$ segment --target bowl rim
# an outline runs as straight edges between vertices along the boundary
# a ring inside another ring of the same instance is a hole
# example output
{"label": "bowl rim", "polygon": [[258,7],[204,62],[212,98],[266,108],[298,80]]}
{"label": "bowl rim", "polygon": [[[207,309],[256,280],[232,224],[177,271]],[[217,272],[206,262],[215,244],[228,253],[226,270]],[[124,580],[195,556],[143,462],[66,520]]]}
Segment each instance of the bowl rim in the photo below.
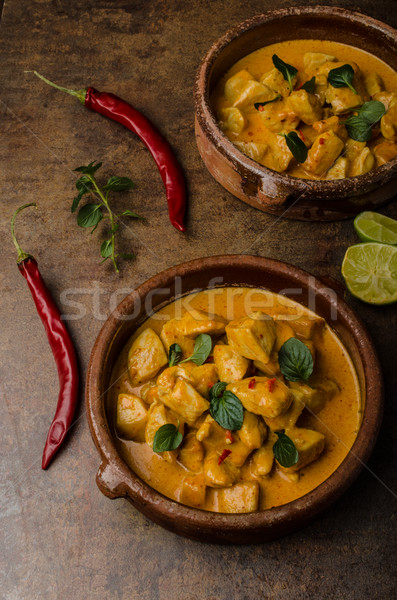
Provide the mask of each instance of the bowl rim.
{"label": "bowl rim", "polygon": [[[269,258],[245,255],[221,255],[197,259],[168,268],[143,283],[124,299],[108,318],[99,333],[92,349],[87,373],[86,388],[86,406],[91,435],[101,457],[101,465],[98,472],[97,481],[101,491],[110,497],[128,497],[137,508],[152,518],[147,510],[148,504],[157,519],[178,520],[178,526],[187,530],[192,527],[205,530],[226,530],[232,534],[243,530],[248,534],[261,529],[266,530],[298,520],[311,519],[339,498],[358,475],[372,452],[380,426],[383,412],[383,381],[379,361],[374,347],[365,327],[342,298],[338,296],[336,300],[328,295],[326,299],[350,324],[350,332],[358,349],[363,365],[366,387],[365,405],[362,421],[355,442],[346,457],[330,477],[304,496],[283,505],[252,513],[236,514],[216,513],[186,506],[168,498],[148,485],[135,474],[119,455],[107,422],[104,399],[108,390],[103,391],[101,385],[102,365],[106,359],[109,347],[122,327],[123,316],[129,314],[137,298],[143,298],[154,288],[165,287],[166,283],[186,273],[187,268],[191,274],[211,268],[226,266],[244,266],[286,276],[303,288],[312,289],[318,294],[326,297],[324,284],[308,272],[284,262]],[[99,474],[107,469],[111,473],[112,489],[107,489],[100,482]]]}
{"label": "bowl rim", "polygon": [[[397,157],[363,175],[343,178],[342,180],[316,180],[295,177],[285,173],[280,173],[262,165],[242,153],[227,137],[219,127],[210,104],[208,82],[212,67],[216,60],[224,49],[232,42],[245,33],[263,24],[293,16],[337,16],[360,23],[366,27],[380,30],[397,48],[397,30],[386,24],[365,14],[338,7],[316,5],[312,6],[297,6],[272,10],[258,14],[245,20],[229,29],[215,41],[202,59],[195,78],[194,91],[195,112],[200,126],[210,139],[215,148],[235,165],[241,165],[249,171],[259,177],[270,176],[280,185],[293,186],[303,194],[317,195],[326,191],[328,195],[339,192],[342,184],[344,194],[354,193],[359,187],[379,183],[384,183],[392,178],[397,164]],[[342,203],[345,198],[339,198]]]}

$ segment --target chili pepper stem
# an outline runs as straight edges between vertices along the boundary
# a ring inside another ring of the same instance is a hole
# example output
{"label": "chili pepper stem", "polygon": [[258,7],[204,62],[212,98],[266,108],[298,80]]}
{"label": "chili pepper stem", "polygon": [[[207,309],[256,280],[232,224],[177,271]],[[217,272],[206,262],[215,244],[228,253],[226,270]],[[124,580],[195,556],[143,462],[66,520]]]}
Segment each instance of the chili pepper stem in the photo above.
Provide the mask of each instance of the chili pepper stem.
{"label": "chili pepper stem", "polygon": [[17,264],[24,260],[28,258],[33,258],[30,254],[25,253],[21,248],[17,240],[15,233],[15,224],[16,216],[23,210],[28,207],[34,206],[35,207],[37,206],[36,203],[28,203],[18,208],[13,214],[11,222],[11,234],[13,242],[17,250],[18,254],[17,259]]}
{"label": "chili pepper stem", "polygon": [[84,105],[85,103],[87,89],[78,90],[74,90],[70,89],[60,86],[49,80],[37,72],[38,71],[24,71],[27,72],[31,72],[35,74],[39,78],[49,85],[59,90],[69,94],[77,98]]}
{"label": "chili pepper stem", "polygon": [[103,195],[96,182],[95,179],[90,176],[90,178],[94,186],[96,192],[106,209],[108,213],[110,219],[111,227],[111,245],[112,251],[111,258],[115,269],[118,274],[119,272],[118,265],[117,265],[115,253],[115,220],[114,215],[110,208],[106,197]]}

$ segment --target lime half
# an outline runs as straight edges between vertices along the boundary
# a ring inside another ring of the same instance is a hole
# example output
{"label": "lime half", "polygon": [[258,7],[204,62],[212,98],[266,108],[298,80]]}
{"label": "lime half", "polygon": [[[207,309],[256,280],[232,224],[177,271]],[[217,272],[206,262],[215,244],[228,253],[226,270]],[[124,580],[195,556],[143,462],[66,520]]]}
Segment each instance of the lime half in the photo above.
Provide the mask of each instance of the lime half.
{"label": "lime half", "polygon": [[342,265],[342,273],[349,291],[356,297],[368,303],[380,305],[392,303],[397,301],[397,247],[389,245],[377,243],[365,243],[351,246],[347,250]]}
{"label": "lime half", "polygon": [[375,212],[366,211],[359,214],[354,221],[354,227],[360,239],[365,242],[376,242],[393,245],[397,245],[397,220],[385,216]]}

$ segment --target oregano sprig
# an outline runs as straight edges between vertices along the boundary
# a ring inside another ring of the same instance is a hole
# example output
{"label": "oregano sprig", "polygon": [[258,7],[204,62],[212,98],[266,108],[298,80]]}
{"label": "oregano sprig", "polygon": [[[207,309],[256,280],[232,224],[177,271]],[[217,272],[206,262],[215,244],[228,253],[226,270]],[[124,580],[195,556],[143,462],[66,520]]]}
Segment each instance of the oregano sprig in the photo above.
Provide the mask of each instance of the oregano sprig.
{"label": "oregano sprig", "polygon": [[93,161],[90,165],[77,167],[75,171],[83,174],[76,182],[76,186],[78,193],[72,202],[71,211],[73,214],[77,209],[80,202],[85,195],[89,194],[94,197],[95,201],[86,204],[80,208],[77,217],[77,222],[80,227],[88,228],[92,227],[91,234],[95,231],[99,224],[104,218],[108,218],[110,222],[110,237],[102,242],[100,252],[104,262],[110,258],[116,271],[119,272],[117,258],[128,259],[135,257],[133,253],[125,254],[116,254],[115,242],[116,234],[120,226],[119,219],[124,216],[141,219],[142,217],[128,209],[119,214],[114,213],[109,204],[109,192],[116,192],[127,191],[135,187],[131,179],[127,177],[111,176],[103,187],[99,186],[96,179],[96,171],[101,167],[102,163]]}

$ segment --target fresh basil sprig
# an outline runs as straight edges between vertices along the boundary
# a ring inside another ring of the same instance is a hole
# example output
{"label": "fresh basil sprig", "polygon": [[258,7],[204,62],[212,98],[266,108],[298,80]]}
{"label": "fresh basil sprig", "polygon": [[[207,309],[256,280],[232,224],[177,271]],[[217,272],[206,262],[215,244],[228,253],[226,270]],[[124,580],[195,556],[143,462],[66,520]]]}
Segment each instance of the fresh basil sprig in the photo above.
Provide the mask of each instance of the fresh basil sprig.
{"label": "fresh basil sprig", "polygon": [[314,365],[312,356],[307,346],[301,341],[294,337],[287,340],[280,349],[278,355],[278,360],[282,374],[289,381],[298,381],[307,380],[310,376],[312,374]]}
{"label": "fresh basil sprig", "polygon": [[153,451],[157,453],[174,450],[178,448],[182,442],[183,438],[177,427],[173,424],[165,424],[158,429],[155,434],[153,442]]}
{"label": "fresh basil sprig", "polygon": [[354,115],[348,118],[345,123],[349,136],[356,141],[366,142],[372,137],[372,126],[376,124],[383,116],[386,112],[385,105],[379,101],[373,100],[365,103],[361,106],[356,115]]}
{"label": "fresh basil sprig", "polygon": [[342,66],[332,69],[329,71],[327,79],[330,84],[331,85],[336,88],[349,87],[356,95],[357,93],[352,84],[354,76],[354,71],[351,65],[347,64],[342,65]]}
{"label": "fresh basil sprig", "polygon": [[170,346],[169,350],[168,361],[169,367],[175,366],[180,360],[182,356],[182,350],[179,344],[175,343]]}
{"label": "fresh basil sprig", "polygon": [[306,81],[302,86],[301,89],[303,89],[307,92],[311,94],[313,94],[315,90],[315,77],[313,76],[310,80]]}
{"label": "fresh basil sprig", "polygon": [[238,397],[230,391],[226,389],[227,384],[224,382],[218,382],[210,389],[210,414],[221,427],[234,431],[241,429],[244,417],[242,404]]}
{"label": "fresh basil sprig", "polygon": [[267,101],[259,102],[254,103],[254,105],[255,109],[259,110],[259,108],[264,106],[270,103],[272,103],[282,98],[281,94],[277,94],[273,99]]}
{"label": "fresh basil sprig", "polygon": [[279,134],[286,138],[285,139],[288,147],[291,152],[296,160],[301,163],[303,163],[307,160],[308,151],[306,146],[299,136],[295,131],[291,131],[290,133],[286,134]]}
{"label": "fresh basil sprig", "polygon": [[298,71],[295,67],[286,63],[275,54],[272,57],[273,65],[274,63],[275,68],[281,72],[284,78],[288,83],[289,88],[292,93],[292,89],[293,91],[292,79],[297,75]]}
{"label": "fresh basil sprig", "polygon": [[197,365],[202,365],[207,359],[211,351],[212,347],[212,341],[211,337],[207,334],[201,334],[196,337],[195,344],[193,354],[189,357],[180,362],[182,363],[190,361],[194,362]]}
{"label": "fresh basil sprig", "polygon": [[96,180],[96,173],[102,164],[95,161],[86,166],[81,166],[74,170],[82,174],[76,182],[76,186],[78,193],[72,203],[71,210],[72,214],[76,211],[82,199],[86,194],[90,194],[95,200],[95,203],[91,202],[86,204],[80,208],[77,217],[77,222],[80,227],[87,228],[92,228],[91,233],[93,233],[103,219],[109,218],[109,238],[103,241],[100,247],[100,253],[104,261],[111,259],[117,273],[119,272],[117,258],[129,259],[134,257],[133,253],[126,254],[120,253],[116,253],[115,242],[115,237],[119,227],[119,222],[120,217],[125,216],[142,219],[143,218],[130,210],[126,210],[120,214],[115,214],[109,204],[109,192],[113,191],[117,192],[130,190],[135,186],[130,178],[114,176],[110,177],[105,185],[101,189]]}
{"label": "fresh basil sprig", "polygon": [[273,446],[273,453],[276,459],[280,465],[287,468],[293,466],[298,462],[299,458],[299,454],[296,448],[294,443],[284,432],[284,430],[280,431],[276,431],[278,439]]}

